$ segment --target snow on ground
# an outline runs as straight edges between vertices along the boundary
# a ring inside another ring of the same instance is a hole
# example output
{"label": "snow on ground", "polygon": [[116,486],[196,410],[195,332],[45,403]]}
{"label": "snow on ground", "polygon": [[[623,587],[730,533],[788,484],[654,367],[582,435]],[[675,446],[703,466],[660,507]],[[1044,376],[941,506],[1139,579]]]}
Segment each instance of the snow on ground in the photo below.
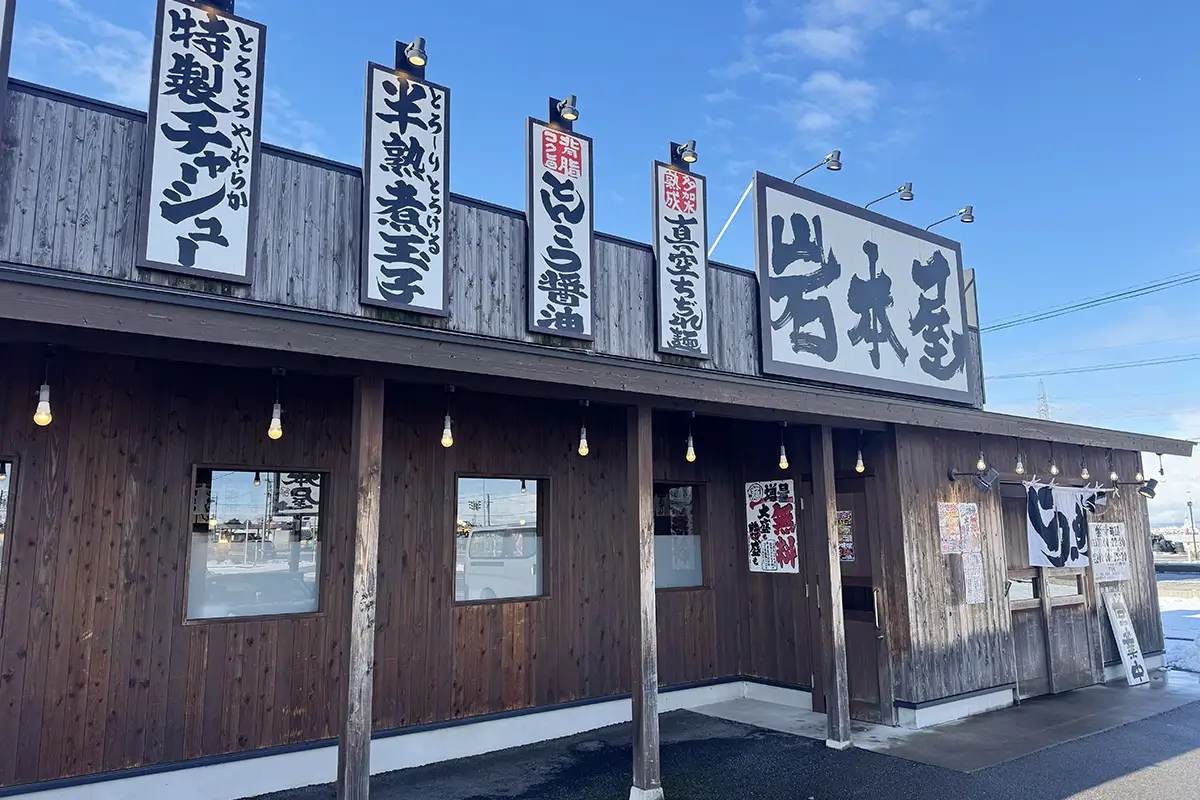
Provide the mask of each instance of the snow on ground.
{"label": "snow on ground", "polygon": [[1159,601],[1166,647],[1165,665],[1170,668],[1200,673],[1200,597],[1180,597],[1164,596],[1160,595]]}

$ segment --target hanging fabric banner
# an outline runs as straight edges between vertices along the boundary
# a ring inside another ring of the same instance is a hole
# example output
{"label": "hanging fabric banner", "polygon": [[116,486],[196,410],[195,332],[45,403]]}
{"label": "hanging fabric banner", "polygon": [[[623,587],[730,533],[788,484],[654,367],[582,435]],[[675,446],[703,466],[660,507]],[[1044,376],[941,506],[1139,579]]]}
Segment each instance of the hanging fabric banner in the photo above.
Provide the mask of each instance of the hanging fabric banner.
{"label": "hanging fabric banner", "polygon": [[1093,574],[1096,582],[1116,582],[1130,579],[1130,562],[1128,542],[1124,523],[1092,522],[1089,526],[1091,545]]}
{"label": "hanging fabric banner", "polygon": [[1087,514],[1106,504],[1106,490],[1099,486],[1087,487],[1069,487],[1026,481],[1024,485],[1027,493],[1027,531],[1030,566],[1056,568],[1081,568],[1090,564],[1089,529]]}
{"label": "hanging fabric banner", "polygon": [[710,353],[710,328],[707,308],[708,284],[706,183],[703,176],[655,160],[653,166],[654,176],[653,223],[656,269],[657,349],[661,352],[707,359]]}
{"label": "hanging fabric banner", "polygon": [[592,140],[588,137],[552,127],[530,117],[527,129],[527,213],[528,231],[527,258],[528,328],[531,332],[593,341],[593,243]]}
{"label": "hanging fabric banner", "polygon": [[15,0],[0,0],[0,130],[3,127],[7,112],[7,88],[13,31],[13,23],[15,12]]}
{"label": "hanging fabric banner", "polygon": [[265,35],[265,26],[183,0],[159,0],[146,145],[143,163],[143,190],[137,262],[140,267],[195,274],[240,283],[250,283],[250,262],[256,213]]}
{"label": "hanging fabric banner", "polygon": [[745,485],[749,571],[754,572],[799,573],[796,503],[793,480],[789,479],[749,483]]}
{"label": "hanging fabric banner", "polygon": [[435,316],[448,316],[448,266],[449,156],[449,89],[376,64],[367,64],[367,83],[363,194],[362,302]]}

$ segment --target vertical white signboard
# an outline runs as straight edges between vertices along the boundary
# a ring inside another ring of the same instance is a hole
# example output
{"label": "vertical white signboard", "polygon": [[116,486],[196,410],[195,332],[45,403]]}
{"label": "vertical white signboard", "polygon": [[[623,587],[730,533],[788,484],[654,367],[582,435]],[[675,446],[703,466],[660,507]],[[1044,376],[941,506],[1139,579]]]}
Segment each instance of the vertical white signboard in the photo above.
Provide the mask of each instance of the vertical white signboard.
{"label": "vertical white signboard", "polygon": [[143,194],[137,258],[138,266],[248,283],[256,212],[265,36],[265,26],[183,0],[159,0],[146,149],[143,164]]}
{"label": "vertical white signboard", "polygon": [[763,372],[772,374],[968,403],[973,399],[966,371],[969,345],[966,329],[960,246],[957,242],[758,172],[755,177],[756,260],[760,289]]}
{"label": "vertical white signboard", "polygon": [[799,573],[797,504],[793,479],[752,482],[745,484],[746,527],[749,572]]}
{"label": "vertical white signboard", "polygon": [[653,199],[656,294],[657,349],[661,352],[701,358],[710,356],[710,329],[707,305],[708,283],[706,183],[703,176],[657,161],[653,165],[654,195]]}
{"label": "vertical white signboard", "polygon": [[362,267],[361,302],[436,316],[448,316],[447,237],[449,205],[449,89],[402,74],[378,64],[368,64],[365,132]]}
{"label": "vertical white signboard", "polygon": [[593,218],[592,141],[589,137],[559,129],[531,118],[527,122],[528,331],[590,341],[594,339],[593,324],[594,283],[593,256],[594,225]]}
{"label": "vertical white signboard", "polygon": [[1104,590],[1102,594],[1108,617],[1129,685],[1139,685],[1149,682],[1148,673],[1123,594],[1114,590]]}

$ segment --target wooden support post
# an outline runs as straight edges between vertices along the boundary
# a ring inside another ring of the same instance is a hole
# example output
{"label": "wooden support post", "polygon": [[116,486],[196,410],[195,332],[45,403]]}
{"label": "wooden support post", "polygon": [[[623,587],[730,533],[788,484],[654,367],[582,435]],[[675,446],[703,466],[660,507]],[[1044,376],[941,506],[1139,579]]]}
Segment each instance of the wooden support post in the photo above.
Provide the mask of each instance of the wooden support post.
{"label": "wooden support post", "polygon": [[629,800],[660,800],[664,797],[661,785],[658,704],[656,596],[654,554],[652,417],[649,406],[636,406],[627,409],[628,497],[630,517],[636,524],[635,542],[638,555],[638,622],[633,626],[632,665],[633,784]]}
{"label": "wooden support post", "polygon": [[354,386],[352,440],[352,458],[357,486],[351,609],[348,628],[349,642],[349,665],[347,673],[347,693],[338,751],[337,797],[341,800],[368,800],[369,795],[375,619],[384,400],[384,381],[380,378],[356,378]]}
{"label": "wooden support post", "polygon": [[845,630],[838,534],[836,522],[836,489],[831,427],[811,426],[811,452],[813,467],[814,514],[822,552],[827,562],[824,566],[828,579],[819,590],[827,668],[824,683],[826,698],[827,734],[826,744],[833,749],[845,749],[851,746],[848,680]]}

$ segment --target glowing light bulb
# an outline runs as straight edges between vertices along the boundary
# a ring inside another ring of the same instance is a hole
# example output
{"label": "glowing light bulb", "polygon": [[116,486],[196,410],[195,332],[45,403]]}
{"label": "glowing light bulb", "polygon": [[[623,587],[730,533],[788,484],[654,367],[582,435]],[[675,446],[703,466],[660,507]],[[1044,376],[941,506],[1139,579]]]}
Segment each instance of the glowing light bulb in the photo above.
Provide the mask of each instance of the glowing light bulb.
{"label": "glowing light bulb", "polygon": [[444,417],[444,425],[441,437],[440,442],[443,447],[448,448],[452,446],[454,442],[452,431],[451,415],[447,412]]}
{"label": "glowing light bulb", "polygon": [[267,433],[269,438],[273,440],[277,440],[281,438],[283,434],[281,419],[281,404],[275,403],[273,407],[272,416]]}
{"label": "glowing light bulb", "polygon": [[779,465],[780,469],[785,470],[789,469],[789,462],[786,453],[785,446],[781,444],[780,450]]}
{"label": "glowing light bulb", "polygon": [[1016,464],[1015,470],[1016,474],[1021,475],[1025,474],[1026,470],[1021,454],[1018,454]]}
{"label": "glowing light bulb", "polygon": [[580,433],[580,437],[577,451],[580,456],[585,457],[589,454],[590,450],[587,438],[586,426],[581,426]]}
{"label": "glowing light bulb", "polygon": [[260,472],[256,471],[254,474],[253,482],[253,486],[257,487],[261,485],[261,479]]}
{"label": "glowing light bulb", "polygon": [[7,480],[7,465],[4,463],[0,463],[0,481],[4,481]]}
{"label": "glowing light bulb", "polygon": [[45,427],[51,424],[53,418],[50,403],[50,391],[48,383],[43,383],[39,389],[38,398],[39,398],[33,419],[36,424],[41,427]]}
{"label": "glowing light bulb", "polygon": [[1051,475],[1057,476],[1059,473],[1059,469],[1056,463],[1052,460],[1049,470]]}
{"label": "glowing light bulb", "polygon": [[1082,467],[1080,476],[1082,480],[1090,480],[1090,473],[1085,463]]}
{"label": "glowing light bulb", "polygon": [[865,467],[862,452],[860,448],[857,452],[856,457],[855,471],[858,473],[862,473],[865,471]]}
{"label": "glowing light bulb", "polygon": [[526,525],[526,520],[524,519],[520,519],[519,522],[520,525]]}
{"label": "glowing light bulb", "polygon": [[1110,473],[1109,477],[1111,482],[1116,483],[1120,480],[1117,472],[1113,469]]}
{"label": "glowing light bulb", "polygon": [[977,459],[976,469],[981,472],[987,470],[987,464],[986,460],[982,451],[980,451],[978,461]]}
{"label": "glowing light bulb", "polygon": [[526,479],[521,479],[521,488],[520,490],[522,494],[526,494],[527,492]]}
{"label": "glowing light bulb", "polygon": [[692,436],[689,432],[687,443],[685,458],[689,463],[696,461],[696,455]]}
{"label": "glowing light bulb", "polygon": [[1138,483],[1144,482],[1144,475],[1140,468],[1136,473],[1134,477],[1134,481]]}

